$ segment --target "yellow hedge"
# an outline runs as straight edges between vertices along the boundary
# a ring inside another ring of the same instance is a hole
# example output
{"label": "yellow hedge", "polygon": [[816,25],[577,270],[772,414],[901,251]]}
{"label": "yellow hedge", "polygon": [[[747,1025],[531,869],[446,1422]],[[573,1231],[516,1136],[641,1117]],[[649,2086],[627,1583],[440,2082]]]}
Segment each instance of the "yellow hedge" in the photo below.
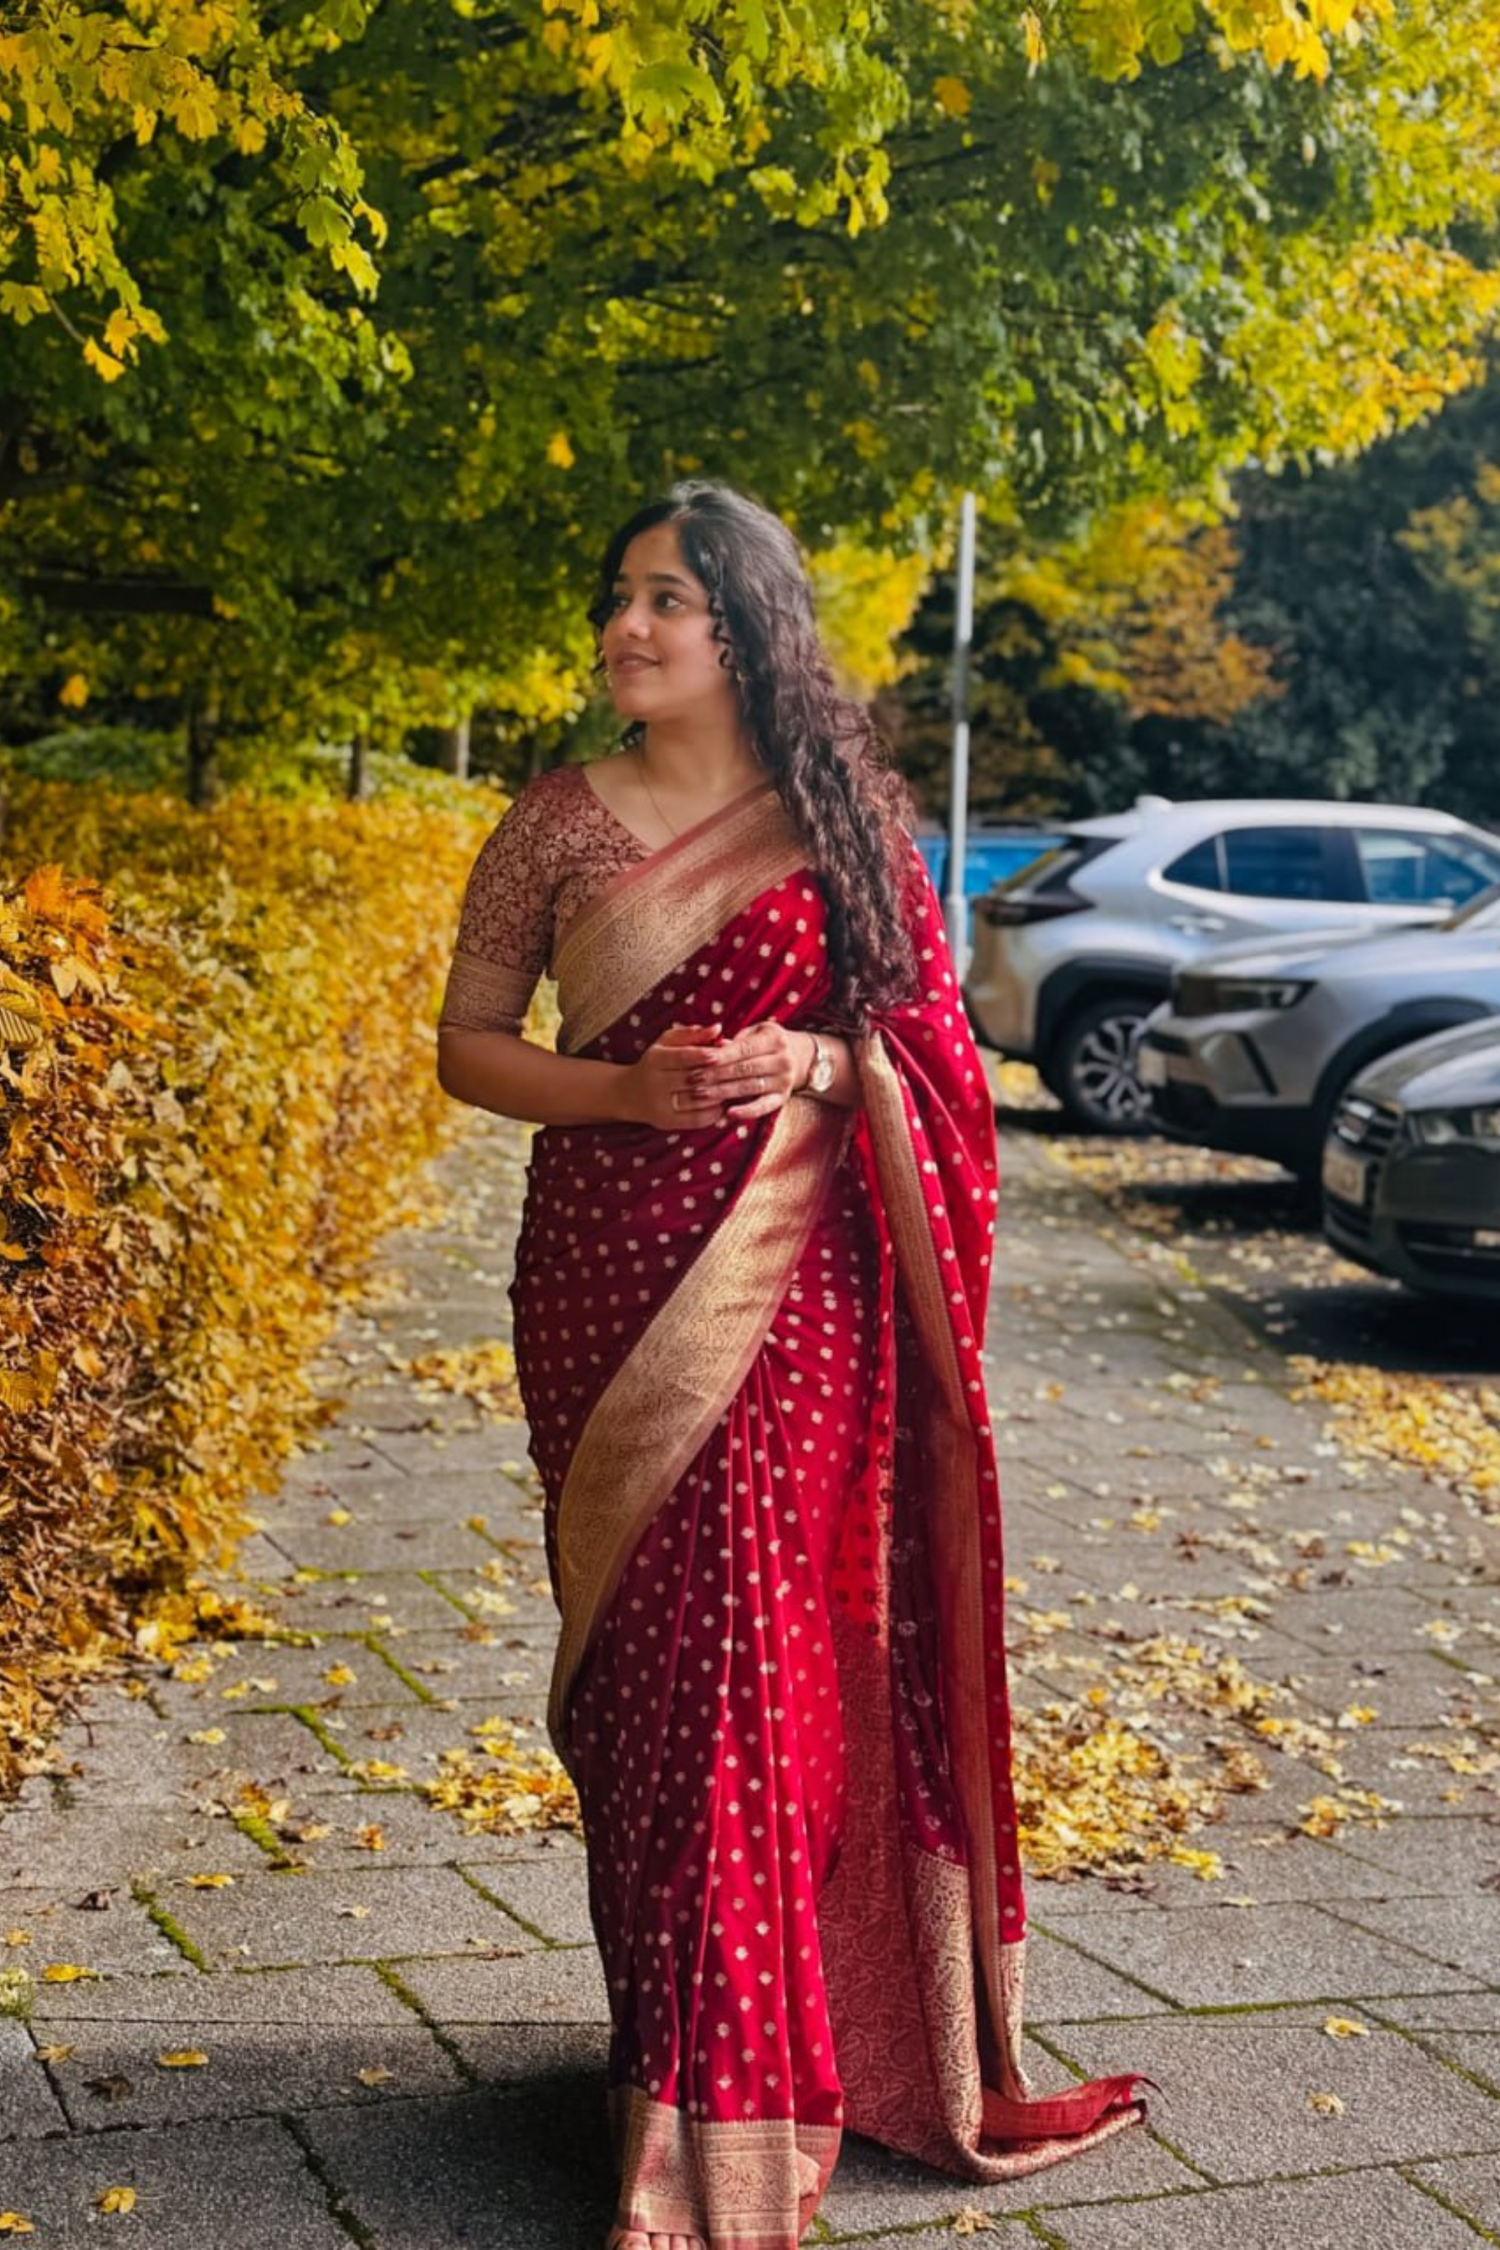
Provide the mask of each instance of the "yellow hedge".
{"label": "yellow hedge", "polygon": [[312,1412],[305,1370],[335,1305],[435,1143],[445,1108],[432,1073],[432,1019],[464,873],[498,806],[494,799],[288,805],[243,797],[201,814],[170,798],[20,781],[10,787],[0,894],[0,1784],[23,1769],[61,1686],[128,1628],[149,1648],[182,1623],[194,1566],[232,1550],[246,1495],[266,1482]]}

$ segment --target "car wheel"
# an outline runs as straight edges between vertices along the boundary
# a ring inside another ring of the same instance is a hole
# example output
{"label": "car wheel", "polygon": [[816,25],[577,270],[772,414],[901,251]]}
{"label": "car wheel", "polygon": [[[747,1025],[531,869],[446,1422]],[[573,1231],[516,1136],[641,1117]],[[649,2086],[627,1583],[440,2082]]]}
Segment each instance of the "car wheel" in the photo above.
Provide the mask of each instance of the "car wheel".
{"label": "car wheel", "polygon": [[1123,994],[1085,1006],[1065,1022],[1054,1041],[1045,1078],[1072,1119],[1094,1130],[1119,1135],[1143,1134],[1153,1130],[1150,1097],[1138,1074],[1137,1053],[1144,1022],[1157,1002],[1145,996]]}

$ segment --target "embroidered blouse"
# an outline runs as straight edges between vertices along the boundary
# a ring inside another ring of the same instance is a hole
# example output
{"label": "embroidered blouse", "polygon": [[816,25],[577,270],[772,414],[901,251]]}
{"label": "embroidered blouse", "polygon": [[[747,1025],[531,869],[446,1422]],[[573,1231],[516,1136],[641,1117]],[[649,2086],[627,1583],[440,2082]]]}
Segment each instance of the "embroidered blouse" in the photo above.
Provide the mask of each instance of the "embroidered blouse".
{"label": "embroidered blouse", "polygon": [[439,1021],[444,1028],[519,1032],[538,980],[551,967],[558,944],[569,923],[621,870],[649,856],[648,848],[611,814],[577,765],[540,775],[519,794],[479,851],[466,888],[456,946]]}

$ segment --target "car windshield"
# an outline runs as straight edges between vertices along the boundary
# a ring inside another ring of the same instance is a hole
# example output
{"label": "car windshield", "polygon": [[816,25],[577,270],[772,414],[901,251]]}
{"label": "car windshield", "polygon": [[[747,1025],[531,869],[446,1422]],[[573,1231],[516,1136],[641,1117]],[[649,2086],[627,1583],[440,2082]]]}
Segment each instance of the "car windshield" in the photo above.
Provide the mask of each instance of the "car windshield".
{"label": "car windshield", "polygon": [[1463,927],[1477,929],[1500,928],[1500,884],[1495,884],[1468,902],[1439,926],[1449,930]]}

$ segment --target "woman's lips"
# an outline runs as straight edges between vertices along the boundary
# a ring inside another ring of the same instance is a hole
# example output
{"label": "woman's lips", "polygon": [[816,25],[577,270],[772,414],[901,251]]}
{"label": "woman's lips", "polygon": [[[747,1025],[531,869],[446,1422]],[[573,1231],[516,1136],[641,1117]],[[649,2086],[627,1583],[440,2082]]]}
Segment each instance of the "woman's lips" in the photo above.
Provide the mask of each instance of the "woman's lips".
{"label": "woman's lips", "polygon": [[631,672],[656,667],[656,661],[642,656],[628,656],[612,661],[610,668],[613,673]]}

